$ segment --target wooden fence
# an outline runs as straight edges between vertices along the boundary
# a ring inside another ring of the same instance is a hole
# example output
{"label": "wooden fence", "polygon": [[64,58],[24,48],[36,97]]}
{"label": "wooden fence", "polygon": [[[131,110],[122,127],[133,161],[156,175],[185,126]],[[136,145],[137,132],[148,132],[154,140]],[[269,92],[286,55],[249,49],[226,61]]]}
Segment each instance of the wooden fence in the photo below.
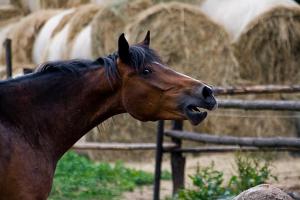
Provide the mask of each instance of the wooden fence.
{"label": "wooden fence", "polygon": [[[265,138],[221,136],[217,136],[201,133],[196,133],[183,131],[183,121],[173,121],[172,130],[164,130],[164,122],[160,121],[158,125],[155,172],[155,178],[153,198],[155,200],[159,200],[160,192],[160,186],[161,164],[163,153],[171,153],[171,164],[173,188],[173,195],[181,188],[184,188],[185,166],[186,159],[182,153],[211,153],[224,152],[247,151],[300,151],[300,138],[273,137]],[[263,100],[237,100],[230,99],[226,100],[218,100],[219,108],[226,109],[266,110],[300,111],[300,101],[285,101]],[[241,95],[254,94],[277,93],[293,93],[300,92],[300,85],[288,86],[281,86],[269,85],[267,86],[235,87],[220,87],[214,89],[216,95]],[[208,144],[213,144],[214,146],[186,147],[182,147],[182,140],[188,140]],[[164,136],[170,137],[172,142],[177,146],[166,150],[163,145]],[[214,145],[224,145],[222,146],[216,146]]]}
{"label": "wooden fence", "polygon": [[[173,187],[173,193],[176,193],[179,189],[184,187],[184,180],[185,158],[183,153],[206,153],[244,151],[300,151],[300,138],[285,138],[281,137],[265,138],[236,137],[228,136],[213,136],[208,134],[188,132],[183,131],[183,121],[173,121],[173,125],[171,130],[164,130],[164,121],[159,121],[157,128],[157,139],[156,143],[98,143],[94,142],[82,143],[78,143],[73,146],[73,149],[82,150],[156,150],[155,174],[153,200],[159,200],[160,192],[161,165],[162,161],[163,153],[171,153],[171,164]],[[300,111],[300,101],[294,101],[252,100],[226,99],[218,99],[219,108],[226,109],[269,110],[277,110]],[[278,93],[293,93],[300,92],[300,85],[292,85],[288,86],[278,85],[261,85],[263,86],[235,87],[215,87],[213,92],[217,95],[238,95],[255,94]],[[12,63],[11,40],[7,39],[4,44],[6,51],[7,75],[8,79],[12,74]],[[182,140],[190,140],[210,144],[214,144],[214,146],[182,147]],[[171,137],[171,143],[163,143],[164,136]],[[215,146],[217,145],[224,145],[222,146]]]}

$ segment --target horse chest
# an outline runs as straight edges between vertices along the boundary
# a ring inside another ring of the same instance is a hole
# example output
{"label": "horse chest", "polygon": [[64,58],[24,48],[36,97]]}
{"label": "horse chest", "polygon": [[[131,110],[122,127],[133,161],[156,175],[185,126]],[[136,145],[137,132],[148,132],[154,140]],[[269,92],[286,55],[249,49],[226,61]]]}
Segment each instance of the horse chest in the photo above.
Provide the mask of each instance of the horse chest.
{"label": "horse chest", "polygon": [[50,191],[54,172],[54,168],[52,163],[47,159],[43,153],[31,148],[30,145],[26,145],[26,143],[22,142],[20,143],[17,139],[6,145],[10,146],[9,159],[5,161],[0,172],[1,177],[0,182],[0,199],[11,200],[42,200],[46,199]]}

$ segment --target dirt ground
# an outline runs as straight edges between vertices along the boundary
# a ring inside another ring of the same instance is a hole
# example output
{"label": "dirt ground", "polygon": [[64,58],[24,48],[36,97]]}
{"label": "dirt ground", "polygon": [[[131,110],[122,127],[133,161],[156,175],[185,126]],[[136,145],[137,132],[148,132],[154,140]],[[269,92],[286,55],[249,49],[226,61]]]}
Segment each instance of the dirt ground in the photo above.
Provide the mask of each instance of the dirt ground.
{"label": "dirt ground", "polygon": [[[286,153],[280,153],[277,159],[273,161],[272,170],[274,175],[278,176],[278,182],[272,181],[271,183],[287,191],[300,192],[300,157],[293,157]],[[191,182],[187,176],[195,173],[198,166],[208,166],[211,162],[215,162],[215,168],[224,172],[225,179],[231,176],[235,172],[234,165],[234,154],[226,153],[228,154],[204,154],[201,156],[193,157],[195,156],[187,156],[186,163],[186,175],[185,182],[186,187],[191,186]],[[153,188],[154,187],[150,186],[138,188],[132,192],[125,193],[123,197],[124,200],[151,200],[153,193]],[[154,170],[154,160],[142,163],[124,163],[129,167],[131,167],[151,172],[155,171]],[[161,181],[161,199],[164,199],[172,194],[172,186],[171,181]],[[162,168],[170,171],[170,163],[168,158],[165,158],[163,163]]]}

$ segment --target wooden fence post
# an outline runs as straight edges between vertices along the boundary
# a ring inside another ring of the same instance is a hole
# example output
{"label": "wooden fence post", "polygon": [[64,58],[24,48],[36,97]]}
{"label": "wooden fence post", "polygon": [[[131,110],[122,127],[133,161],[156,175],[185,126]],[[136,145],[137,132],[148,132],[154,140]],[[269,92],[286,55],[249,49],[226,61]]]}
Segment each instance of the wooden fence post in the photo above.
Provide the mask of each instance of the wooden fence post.
{"label": "wooden fence post", "polygon": [[[175,195],[177,193],[179,189],[184,188],[184,184],[185,168],[185,162],[186,160],[184,156],[183,156],[181,152],[171,152],[171,168],[172,172],[173,190],[173,195]],[[179,121],[175,120],[176,121],[173,121],[172,129],[175,130],[182,130],[183,128],[183,121]],[[175,143],[176,143],[177,148],[181,148],[182,143],[181,139],[173,138],[172,137],[172,141]]]}
{"label": "wooden fence post", "polygon": [[11,43],[11,39],[6,39],[3,44],[3,45],[5,49],[6,55],[5,53],[6,57],[5,55],[6,59],[6,68],[7,78],[10,78],[12,75],[12,56]]}
{"label": "wooden fence post", "polygon": [[156,153],[155,170],[154,189],[153,195],[153,199],[155,200],[159,200],[160,196],[160,187],[161,171],[161,167],[163,152],[163,145],[164,127],[164,121],[162,120],[161,119],[158,123],[157,130],[157,134],[156,149]]}

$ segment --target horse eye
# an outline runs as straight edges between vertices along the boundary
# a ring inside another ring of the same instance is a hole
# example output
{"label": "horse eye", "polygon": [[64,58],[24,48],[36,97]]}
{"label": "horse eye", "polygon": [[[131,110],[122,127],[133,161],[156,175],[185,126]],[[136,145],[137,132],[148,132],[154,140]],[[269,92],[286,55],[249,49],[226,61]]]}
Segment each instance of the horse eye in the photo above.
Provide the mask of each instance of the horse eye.
{"label": "horse eye", "polygon": [[148,68],[145,68],[142,72],[143,75],[148,75],[152,73],[152,70]]}

